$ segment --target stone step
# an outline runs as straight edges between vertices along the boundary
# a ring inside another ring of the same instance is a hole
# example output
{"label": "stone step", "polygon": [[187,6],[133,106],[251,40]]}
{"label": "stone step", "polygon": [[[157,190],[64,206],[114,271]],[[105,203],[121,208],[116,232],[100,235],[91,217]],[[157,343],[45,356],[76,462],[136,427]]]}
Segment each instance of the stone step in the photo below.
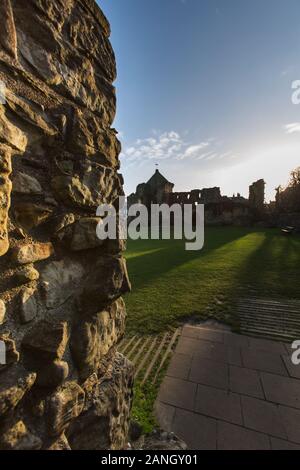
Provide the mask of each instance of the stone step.
{"label": "stone step", "polygon": [[123,338],[118,347],[118,350],[128,358],[135,365],[135,379],[143,385],[151,380],[152,385],[156,383],[159,377],[159,374],[173,350],[176,342],[181,332],[181,328],[175,329],[177,330],[172,329],[161,335],[153,336],[140,336],[136,335],[132,337]]}
{"label": "stone step", "polygon": [[252,315],[247,313],[240,312],[239,315],[241,320],[271,324],[285,326],[292,326],[299,327],[300,325],[300,319],[288,318],[280,318],[272,316],[271,314],[267,315],[258,315],[254,314]]}
{"label": "stone step", "polygon": [[163,367],[169,355],[172,351],[172,347],[173,347],[176,341],[176,340],[180,334],[180,329],[176,329],[174,333],[168,346],[164,354],[154,377],[152,383],[155,383],[159,374]]}
{"label": "stone step", "polygon": [[279,329],[262,326],[252,326],[241,324],[240,330],[242,334],[245,334],[253,336],[259,336],[265,338],[290,342],[300,337],[296,333],[285,331],[279,331]]}
{"label": "stone step", "polygon": [[300,301],[296,299],[287,300],[285,299],[272,299],[253,297],[245,297],[238,302],[237,307],[237,311],[239,318],[241,330],[242,334],[247,334],[262,337],[278,340],[291,341],[300,337]]}
{"label": "stone step", "polygon": [[280,310],[284,309],[291,310],[296,312],[300,312],[300,304],[290,304],[286,302],[284,302],[278,303],[280,302],[272,303],[273,302],[268,303],[263,301],[264,302],[252,302],[246,299],[242,299],[244,300],[238,302],[238,306],[250,306],[254,308],[256,307],[263,308],[271,308],[275,310]]}
{"label": "stone step", "polygon": [[238,307],[238,311],[241,312],[259,313],[263,314],[264,313],[272,313],[273,316],[283,316],[283,317],[287,316],[296,318],[300,318],[300,312],[293,311],[286,308],[280,310],[276,308],[274,309],[275,308],[257,307],[259,306],[254,307],[250,305],[247,306],[245,305]]}
{"label": "stone step", "polygon": [[264,304],[277,306],[288,305],[293,306],[300,309],[300,300],[294,299],[286,299],[278,300],[262,298],[243,298],[243,300],[239,302],[244,302],[254,304],[252,303],[257,303],[260,305]]}
{"label": "stone step", "polygon": [[159,345],[157,350],[146,371],[142,381],[141,384],[144,385],[153,370],[161,352],[166,342],[168,335],[168,333],[165,333]]}

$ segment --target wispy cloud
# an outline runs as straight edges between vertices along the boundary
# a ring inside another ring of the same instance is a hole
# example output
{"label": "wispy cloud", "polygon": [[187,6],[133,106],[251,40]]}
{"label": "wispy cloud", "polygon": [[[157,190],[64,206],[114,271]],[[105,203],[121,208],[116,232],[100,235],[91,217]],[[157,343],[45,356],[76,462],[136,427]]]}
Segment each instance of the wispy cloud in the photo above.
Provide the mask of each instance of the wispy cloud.
{"label": "wispy cloud", "polygon": [[300,122],[293,122],[295,123],[290,123],[285,125],[284,128],[286,133],[289,134],[294,134],[292,133],[300,132]]}
{"label": "wispy cloud", "polygon": [[198,160],[205,161],[219,160],[232,157],[232,152],[228,151],[224,153],[224,150],[220,151],[219,146],[215,139],[210,138],[196,143],[189,142],[177,132],[173,131],[165,132],[161,133],[157,131],[152,131],[152,136],[144,139],[138,139],[131,145],[125,148],[121,156],[125,160],[124,163],[142,162],[154,160],[158,160],[189,161],[194,161]]}

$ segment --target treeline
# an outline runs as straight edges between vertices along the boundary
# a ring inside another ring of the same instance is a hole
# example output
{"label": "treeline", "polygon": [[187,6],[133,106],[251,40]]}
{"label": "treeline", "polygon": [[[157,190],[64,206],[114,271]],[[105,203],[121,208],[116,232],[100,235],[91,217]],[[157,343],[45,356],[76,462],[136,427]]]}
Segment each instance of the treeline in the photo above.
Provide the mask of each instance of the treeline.
{"label": "treeline", "polygon": [[300,166],[291,172],[289,181],[286,187],[281,187],[277,188],[276,201],[276,206],[279,211],[290,212],[300,212]]}

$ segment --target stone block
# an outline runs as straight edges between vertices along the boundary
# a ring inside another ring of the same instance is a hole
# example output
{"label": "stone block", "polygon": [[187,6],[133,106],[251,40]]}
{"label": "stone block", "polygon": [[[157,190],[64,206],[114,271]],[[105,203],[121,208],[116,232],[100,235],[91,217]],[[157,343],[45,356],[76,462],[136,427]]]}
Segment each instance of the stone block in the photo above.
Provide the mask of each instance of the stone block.
{"label": "stone block", "polygon": [[51,323],[45,320],[43,320],[34,325],[34,326],[25,336],[22,343],[23,348],[34,356],[35,355],[44,360],[50,360],[60,359],[63,357],[69,338],[69,328],[67,322]]}
{"label": "stone block", "polygon": [[97,370],[101,361],[109,351],[121,338],[124,334],[125,330],[125,323],[126,313],[123,299],[119,299],[106,309],[89,319],[82,319],[79,323],[73,330],[71,341],[71,351],[79,371],[81,377],[86,378],[93,373],[93,371]]}
{"label": "stone block", "polygon": [[5,320],[6,308],[5,302],[1,299],[0,300],[0,325],[2,325],[3,324]]}
{"label": "stone block", "polygon": [[71,421],[79,416],[83,410],[84,404],[85,394],[82,388],[75,382],[67,382],[62,387],[62,388],[49,398],[48,404],[47,425],[48,432],[51,436],[55,435],[59,436],[67,428]]}
{"label": "stone block", "polygon": [[47,259],[54,253],[54,249],[52,243],[48,242],[49,243],[28,243],[17,247],[13,250],[12,255],[12,260],[19,264],[28,264]]}
{"label": "stone block", "polygon": [[0,392],[0,416],[15,408],[22,399],[25,393],[32,387],[34,383],[36,378],[36,374],[27,372],[21,365],[14,365],[14,366],[1,373]]}
{"label": "stone block", "polygon": [[32,434],[27,428],[23,421],[18,421],[8,429],[6,429],[0,441],[0,449],[5,450],[38,450],[42,447],[42,442],[40,438]]}
{"label": "stone block", "polygon": [[36,293],[37,295],[37,291],[34,287],[29,287],[22,290],[20,296],[20,319],[22,323],[28,323],[32,321],[37,315],[39,311],[39,307],[37,298]]}
{"label": "stone block", "polygon": [[23,284],[31,282],[39,279],[39,272],[32,266],[34,265],[26,265],[17,269],[14,274],[14,278],[16,279],[17,283]]}
{"label": "stone block", "polygon": [[72,449],[77,450],[87,450],[91,449],[100,450],[110,449],[115,450],[120,449],[124,449],[126,446],[129,427],[129,419],[132,401],[132,391],[134,370],[132,365],[125,357],[118,353],[116,353],[108,368],[107,372],[95,383],[89,393],[91,396],[89,400],[90,406],[87,410],[83,412],[79,418],[73,422],[67,432],[67,437]]}
{"label": "stone block", "polygon": [[85,280],[81,297],[82,310],[86,313],[94,313],[100,310],[108,304],[130,291],[131,287],[128,276],[125,260],[122,257],[104,256],[96,260],[92,270],[88,275]]}
{"label": "stone block", "polygon": [[31,176],[21,172],[17,172],[13,179],[13,192],[19,193],[22,194],[40,194],[42,193],[42,189],[40,184],[37,179]]}

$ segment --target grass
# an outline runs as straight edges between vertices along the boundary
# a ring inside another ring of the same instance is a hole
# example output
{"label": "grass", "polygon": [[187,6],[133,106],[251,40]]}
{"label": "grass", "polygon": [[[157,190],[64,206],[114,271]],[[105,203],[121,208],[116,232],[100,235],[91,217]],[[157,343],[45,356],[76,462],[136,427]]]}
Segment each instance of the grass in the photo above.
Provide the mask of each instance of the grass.
{"label": "grass", "polygon": [[156,426],[156,420],[153,411],[155,401],[158,393],[159,387],[166,372],[168,363],[167,362],[163,370],[159,373],[160,377],[156,384],[152,384],[150,380],[142,386],[139,380],[135,380],[134,391],[134,397],[132,410],[131,414],[132,418],[141,425],[145,434],[149,434]]}
{"label": "grass", "polygon": [[126,298],[128,316],[126,332],[144,334],[159,333],[176,324],[185,318],[194,317],[201,319],[213,317],[238,327],[238,323],[233,310],[234,301],[243,293],[255,288],[259,294],[271,297],[300,298],[300,236],[285,237],[276,229],[219,228],[206,229],[204,250],[198,251],[184,251],[184,241],[172,240],[129,240],[126,255],[129,273],[132,284],[132,292]]}
{"label": "grass", "polygon": [[[127,334],[159,334],[191,317],[201,320],[214,318],[227,323],[237,330],[239,326],[234,307],[235,302],[240,296],[247,295],[251,291],[266,297],[300,298],[300,236],[283,237],[278,229],[221,228],[217,227],[206,229],[204,249],[198,252],[184,251],[184,241],[172,240],[147,240],[129,241],[126,255],[129,273],[132,284],[132,293],[126,296],[126,302],[128,315],[127,324]],[[136,381],[133,416],[143,427],[145,432],[150,432],[155,423],[152,410],[159,387],[147,384],[143,387]]]}

